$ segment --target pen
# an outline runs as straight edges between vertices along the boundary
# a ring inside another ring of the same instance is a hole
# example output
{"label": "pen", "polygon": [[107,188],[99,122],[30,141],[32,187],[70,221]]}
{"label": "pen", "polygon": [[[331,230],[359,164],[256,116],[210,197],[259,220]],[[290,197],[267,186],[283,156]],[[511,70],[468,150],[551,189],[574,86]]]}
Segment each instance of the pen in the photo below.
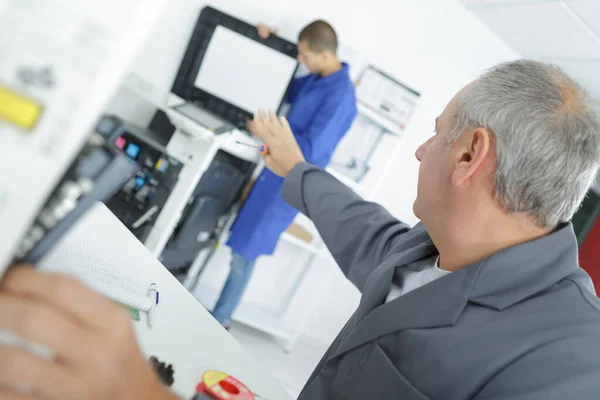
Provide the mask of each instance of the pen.
{"label": "pen", "polygon": [[269,154],[269,150],[266,144],[258,145],[250,144],[238,141],[236,141],[236,143],[242,145],[255,148],[258,148],[261,154],[263,155],[267,155]]}
{"label": "pen", "polygon": [[156,307],[159,302],[159,293],[157,289],[157,285],[153,282],[150,286],[149,292],[149,296],[151,300],[151,304],[150,308],[148,312],[148,323],[151,328],[154,324],[155,319]]}

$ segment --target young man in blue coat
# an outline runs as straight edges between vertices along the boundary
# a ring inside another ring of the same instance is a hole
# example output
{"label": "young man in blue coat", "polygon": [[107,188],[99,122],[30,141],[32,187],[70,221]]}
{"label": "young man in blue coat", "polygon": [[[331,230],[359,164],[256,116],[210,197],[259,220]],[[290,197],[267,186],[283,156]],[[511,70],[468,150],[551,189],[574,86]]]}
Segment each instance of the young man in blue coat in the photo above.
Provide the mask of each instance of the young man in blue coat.
{"label": "young man in blue coat", "polygon": [[[294,81],[286,100],[292,107],[287,117],[305,158],[314,165],[325,167],[329,162],[338,143],[349,129],[357,113],[354,85],[349,76],[348,65],[341,62],[337,55],[338,40],[335,30],[325,21],[317,20],[305,27],[299,35],[298,61],[309,69],[311,73]],[[231,271],[213,311],[214,317],[224,326],[228,325],[232,314],[240,300],[259,256],[272,254],[280,236],[289,226],[298,212],[282,200],[280,192],[284,180],[265,168],[258,178],[233,224],[230,237],[227,243],[232,249]],[[262,23],[257,29],[261,37],[266,38],[275,31]],[[248,126],[252,133],[252,120]]]}

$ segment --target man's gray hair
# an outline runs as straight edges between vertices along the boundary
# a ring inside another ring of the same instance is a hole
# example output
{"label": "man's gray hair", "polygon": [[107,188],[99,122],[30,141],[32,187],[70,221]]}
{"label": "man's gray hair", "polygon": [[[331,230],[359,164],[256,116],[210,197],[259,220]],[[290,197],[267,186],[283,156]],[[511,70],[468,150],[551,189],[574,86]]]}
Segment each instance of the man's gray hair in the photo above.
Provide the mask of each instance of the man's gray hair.
{"label": "man's gray hair", "polygon": [[594,178],[600,162],[600,120],[598,112],[583,89],[556,66],[528,60],[520,60],[496,66],[466,88],[459,100],[455,125],[449,139],[453,143],[468,130],[483,127],[492,132],[496,149],[495,196],[508,212],[529,214],[540,227],[553,229],[561,223],[570,220],[578,208]]}

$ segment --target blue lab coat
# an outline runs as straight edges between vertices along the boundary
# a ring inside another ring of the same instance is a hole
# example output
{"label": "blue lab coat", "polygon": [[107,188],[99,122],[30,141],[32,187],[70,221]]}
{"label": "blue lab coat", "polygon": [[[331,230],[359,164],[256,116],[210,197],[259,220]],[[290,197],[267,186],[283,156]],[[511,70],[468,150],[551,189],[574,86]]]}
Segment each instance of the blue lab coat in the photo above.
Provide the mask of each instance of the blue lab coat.
{"label": "blue lab coat", "polygon": [[[287,98],[292,107],[287,117],[293,132],[307,162],[320,167],[325,167],[329,162],[338,143],[349,129],[357,113],[354,85],[349,76],[348,65],[344,63],[342,69],[326,77],[320,77],[314,74],[299,78],[294,81]],[[258,178],[242,207],[231,229],[231,234],[227,244],[234,251],[249,260],[255,260],[258,256],[272,254],[282,233],[289,227],[298,212],[282,200],[280,192],[284,180],[265,168]]]}

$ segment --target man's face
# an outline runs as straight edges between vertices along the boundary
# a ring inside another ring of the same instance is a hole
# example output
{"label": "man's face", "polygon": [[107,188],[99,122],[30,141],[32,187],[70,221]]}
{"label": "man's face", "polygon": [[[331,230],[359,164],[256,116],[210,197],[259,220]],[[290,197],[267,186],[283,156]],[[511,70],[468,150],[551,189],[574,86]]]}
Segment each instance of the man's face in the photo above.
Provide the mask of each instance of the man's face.
{"label": "man's face", "polygon": [[440,116],[436,119],[434,135],[419,147],[415,154],[420,163],[417,192],[417,197],[413,206],[413,210],[416,216],[425,223],[436,220],[443,212],[449,200],[453,165],[452,152],[452,146],[447,143],[455,121],[459,92],[451,101]]}
{"label": "man's face", "polygon": [[310,47],[306,41],[301,40],[298,45],[298,62],[299,62],[307,66],[311,73],[319,73],[322,71],[324,62],[325,55],[320,52],[314,52]]}

